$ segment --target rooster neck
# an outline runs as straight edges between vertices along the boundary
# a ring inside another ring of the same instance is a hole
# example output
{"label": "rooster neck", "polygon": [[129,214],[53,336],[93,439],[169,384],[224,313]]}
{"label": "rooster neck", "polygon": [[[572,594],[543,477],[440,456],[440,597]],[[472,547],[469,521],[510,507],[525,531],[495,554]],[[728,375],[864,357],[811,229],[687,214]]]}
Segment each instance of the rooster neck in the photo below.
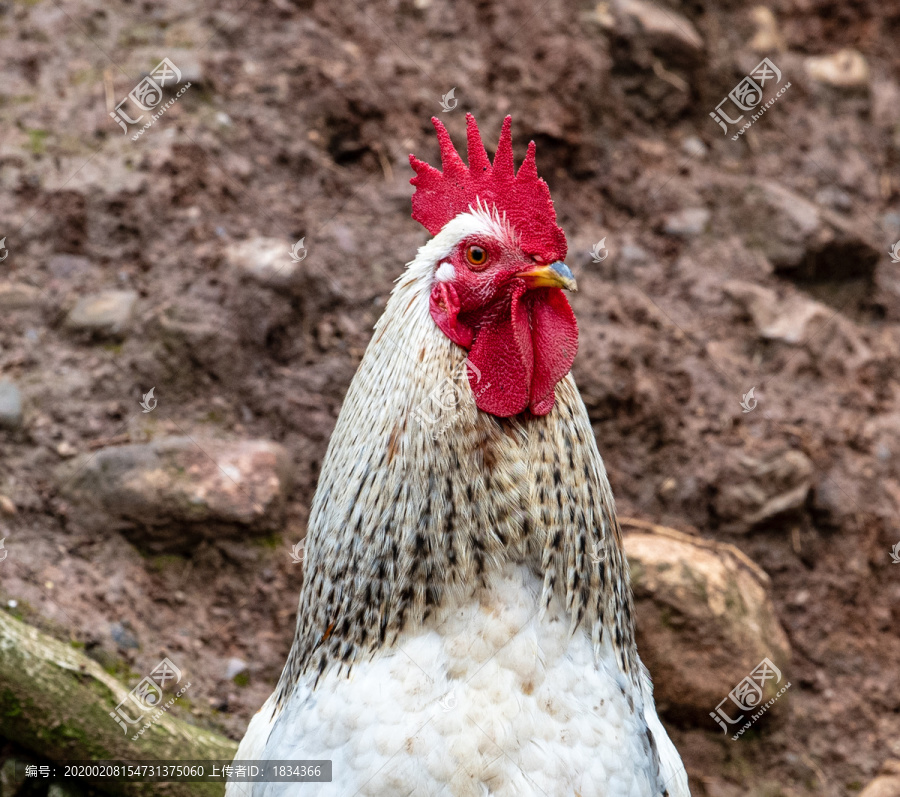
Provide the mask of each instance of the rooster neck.
{"label": "rooster neck", "polygon": [[438,624],[448,611],[474,595],[508,561],[518,561],[544,576],[539,611],[556,598],[570,615],[572,631],[583,625],[598,651],[605,637],[615,648],[620,668],[634,679],[639,678],[634,640],[631,591],[612,496],[583,403],[570,375],[557,385],[557,404],[547,416],[502,419],[477,411],[466,370],[466,353],[438,330],[427,309],[434,261],[422,263],[425,246],[393,292],[346,397],[324,461],[309,520],[304,573],[294,643],[277,691],[280,704],[300,677],[318,679],[329,667],[348,667],[394,644],[401,633]]}

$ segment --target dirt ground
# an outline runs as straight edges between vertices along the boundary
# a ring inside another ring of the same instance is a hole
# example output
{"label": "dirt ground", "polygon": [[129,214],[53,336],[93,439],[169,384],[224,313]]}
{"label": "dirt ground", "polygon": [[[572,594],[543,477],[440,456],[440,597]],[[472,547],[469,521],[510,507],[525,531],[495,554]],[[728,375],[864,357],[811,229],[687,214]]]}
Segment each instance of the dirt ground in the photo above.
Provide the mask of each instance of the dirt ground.
{"label": "dirt ground", "polygon": [[[465,111],[474,113],[491,150],[504,115],[511,113],[517,158],[535,138],[539,169],[550,185],[580,289],[572,302],[582,333],[576,373],[622,513],[736,544],[770,574],[775,604],[792,646],[790,711],[734,743],[714,726],[665,715],[698,795],[855,795],[900,748],[900,572],[889,552],[900,539],[900,395],[900,269],[887,252],[900,236],[900,3],[789,0],[769,6],[775,21],[740,3],[668,3],[656,29],[613,5],[565,0],[456,4],[441,0],[378,0],[363,4],[300,0],[91,4],[75,0],[0,0],[0,232],[8,251],[0,281],[35,289],[16,302],[0,291],[0,376],[22,391],[23,420],[0,433],[0,533],[9,557],[0,564],[1,605],[122,672],[143,673],[165,654],[191,672],[192,696],[180,715],[237,739],[276,681],[290,645],[301,574],[289,551],[302,537],[316,476],[344,394],[396,277],[428,235],[410,216],[409,153],[437,162],[431,115],[439,115],[461,146]],[[293,482],[278,531],[185,541],[178,553],[153,553],[132,536],[87,524],[60,488],[58,471],[75,455],[168,435],[277,441],[291,454]],[[180,67],[192,86],[135,142],[110,118],[110,111],[164,56]],[[790,88],[736,141],[709,115],[763,56],[777,64]],[[258,236],[306,244],[302,291],[274,290],[244,275],[233,254],[243,241]],[[99,340],[70,330],[65,319],[80,296],[105,289],[136,291],[139,303],[127,335]],[[846,51],[837,78],[808,59]],[[159,403],[151,414],[138,405],[151,386]],[[590,249],[604,238],[606,257],[595,263]]]}

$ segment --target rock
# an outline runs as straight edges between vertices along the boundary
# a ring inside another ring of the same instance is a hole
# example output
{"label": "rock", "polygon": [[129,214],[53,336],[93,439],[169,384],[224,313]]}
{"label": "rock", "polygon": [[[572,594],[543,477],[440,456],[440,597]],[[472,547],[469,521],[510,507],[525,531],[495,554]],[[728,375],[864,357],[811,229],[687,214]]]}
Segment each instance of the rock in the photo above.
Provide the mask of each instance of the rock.
{"label": "rock", "polygon": [[123,623],[115,622],[110,627],[110,635],[118,647],[125,649],[139,649],[140,645],[129,626]]}
{"label": "rock", "polygon": [[[828,306],[800,294],[791,294],[782,300],[772,289],[741,281],[728,281],[723,286],[723,291],[750,316],[761,338],[791,345],[803,345],[817,361],[820,367],[834,367],[843,372],[858,368],[870,359],[871,353],[854,324]],[[828,326],[828,335],[817,335]]]}
{"label": "rock", "polygon": [[175,84],[169,82],[168,86],[190,83],[192,87],[203,84],[205,76],[202,62],[197,51],[180,48],[167,50],[167,56],[175,65],[181,73],[181,79]]}
{"label": "rock", "polygon": [[809,338],[815,328],[828,322],[835,312],[826,306],[798,295],[792,295],[784,302],[777,305],[766,323],[759,323],[764,313],[758,313],[757,322],[761,337],[793,344],[801,343]]}
{"label": "rock", "polygon": [[47,797],[83,797],[84,792],[79,786],[69,783],[52,783],[47,793]]}
{"label": "rock", "polygon": [[91,271],[91,261],[86,257],[69,254],[58,254],[51,257],[48,262],[48,268],[51,274],[55,277],[63,279],[69,279],[82,276]]}
{"label": "rock", "polygon": [[36,786],[33,778],[30,785],[24,776],[24,767],[29,764],[33,764],[37,762],[20,758],[8,757],[0,768],[0,797],[38,797],[43,792],[41,788]]}
{"label": "rock", "polygon": [[859,797],[900,797],[900,760],[894,759],[888,759],[883,765],[877,777],[860,793]]}
{"label": "rock", "polygon": [[22,406],[21,395],[18,388],[13,382],[6,380],[0,380],[0,427],[4,427],[12,429],[17,428],[21,425],[22,419]]}
{"label": "rock", "polygon": [[164,55],[180,71],[180,79],[176,80],[176,75],[168,76],[165,83],[163,103],[176,93],[171,90],[190,82],[193,87],[200,85],[204,82],[205,76],[203,63],[197,50],[180,48],[166,48],[165,53],[153,48],[138,48],[133,51],[133,64],[141,73],[143,77],[149,76],[161,61]]}
{"label": "rock", "polygon": [[889,759],[883,765],[877,777],[862,790],[858,797],[900,797],[900,759]]}
{"label": "rock", "polygon": [[277,289],[290,288],[300,288],[304,275],[303,261],[296,261],[291,256],[292,245],[280,239],[257,237],[237,244],[228,251],[228,260],[238,272],[269,288]]}
{"label": "rock", "polygon": [[834,315],[834,311],[820,303],[797,294],[793,294],[782,300],[775,291],[765,287],[741,281],[734,280],[724,283],[723,290],[732,299],[750,316],[761,338],[795,344],[804,341],[811,330],[811,322],[815,319],[825,322]]}
{"label": "rock", "polygon": [[667,234],[682,237],[693,237],[703,233],[710,219],[710,213],[706,208],[699,207],[695,208],[687,208],[665,215],[663,222],[663,229]]}
{"label": "rock", "polygon": [[750,49],[762,54],[769,54],[786,50],[786,43],[779,29],[774,15],[770,9],[764,6],[757,6],[752,9],[751,16],[757,30],[749,44]]}
{"label": "rock", "polygon": [[246,672],[248,668],[247,662],[235,657],[227,659],[226,665],[225,676],[226,680],[231,680],[241,674]]}
{"label": "rock", "polygon": [[96,516],[90,520],[107,528],[121,529],[138,546],[154,552],[188,550],[200,540],[245,533],[262,533],[278,528],[288,486],[289,456],[279,444],[261,440],[225,441],[200,439],[196,443],[186,437],[171,437],[144,444],[107,447],[91,455],[84,455],[59,468],[58,474],[63,494]]}
{"label": "rock", "polygon": [[701,159],[706,156],[708,149],[704,142],[697,136],[687,136],[681,143],[681,149],[683,153],[691,157]]}
{"label": "rock", "polygon": [[664,55],[678,54],[699,60],[704,48],[703,40],[691,22],[680,14],[670,9],[664,10],[655,4],[641,0],[614,0],[611,7],[616,24],[617,32],[629,38],[642,37],[651,48]]}
{"label": "rock", "polygon": [[624,264],[633,265],[643,265],[650,262],[651,258],[647,250],[636,244],[631,243],[627,243],[621,248],[620,259]]}
{"label": "rock", "polygon": [[86,332],[101,337],[121,337],[126,333],[132,319],[138,295],[132,291],[117,291],[111,290],[83,297],[69,313],[66,320],[66,327],[74,331]]}
{"label": "rock", "polygon": [[814,469],[813,464],[805,454],[797,450],[776,451],[760,457],[741,456],[736,461],[725,462],[716,480],[721,489],[713,504],[724,531],[735,533],[746,533],[763,523],[772,521],[803,508],[813,483]]}
{"label": "rock", "polygon": [[11,757],[5,760],[0,768],[0,797],[6,797],[6,795],[15,795],[17,786],[16,775],[16,760]]}
{"label": "rock", "polygon": [[241,379],[250,363],[250,359],[239,339],[236,326],[223,308],[211,302],[191,301],[184,297],[177,297],[173,303],[161,309],[147,321],[147,335],[158,344],[152,347],[152,360],[161,367],[161,373],[153,379],[160,383],[164,382],[170,387],[197,388],[198,373],[184,367],[185,362],[195,363],[205,380],[213,378],[223,383],[232,384]]}
{"label": "rock", "polygon": [[893,211],[888,211],[881,215],[881,225],[885,230],[889,239],[896,239],[900,234],[900,213]]}
{"label": "rock", "polygon": [[41,293],[38,289],[23,283],[0,282],[0,311],[4,312],[9,311],[27,308],[33,306],[37,303]]}
{"label": "rock", "polygon": [[65,440],[62,440],[55,448],[57,455],[64,459],[71,458],[77,454],[77,449]]}
{"label": "rock", "polygon": [[834,186],[827,186],[817,192],[815,199],[817,204],[829,207],[835,210],[846,213],[851,211],[853,207],[853,198],[846,192],[841,190]]}
{"label": "rock", "polygon": [[819,206],[777,183],[711,175],[709,183],[729,194],[724,198],[717,192],[719,206],[727,207],[734,227],[744,237],[747,247],[760,249],[779,275],[797,281],[819,282],[861,280],[872,280],[875,268],[882,255],[879,237],[866,219],[843,216]]}
{"label": "rock", "polygon": [[863,55],[856,50],[845,49],[833,54],[822,56],[810,56],[805,59],[804,66],[807,73],[813,80],[835,88],[849,90],[868,89],[870,77],[868,65]]}
{"label": "rock", "polygon": [[48,792],[46,778],[25,777],[25,768],[30,765],[40,766],[42,762],[21,758],[10,757],[5,760],[0,770],[0,797],[83,797],[83,792],[80,790],[72,792],[61,792],[53,790],[55,784],[51,784]]}
{"label": "rock", "polygon": [[653,676],[655,700],[662,714],[671,720],[716,729],[708,714],[767,656],[780,670],[785,681],[790,657],[790,644],[777,618],[771,598],[769,580],[765,572],[734,546],[702,539],[656,526],[653,531],[627,531],[624,542],[634,585],[638,646],[643,660]]}

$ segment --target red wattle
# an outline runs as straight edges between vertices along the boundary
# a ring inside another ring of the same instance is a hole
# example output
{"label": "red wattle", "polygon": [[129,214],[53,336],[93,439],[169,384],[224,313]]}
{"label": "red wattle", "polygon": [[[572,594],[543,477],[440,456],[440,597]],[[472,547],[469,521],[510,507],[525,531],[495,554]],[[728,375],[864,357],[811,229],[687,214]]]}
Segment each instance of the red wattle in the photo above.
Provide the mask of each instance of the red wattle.
{"label": "red wattle", "polygon": [[576,356],[578,345],[578,326],[573,312],[562,290],[558,288],[546,288],[532,291],[529,297],[531,301],[531,334],[535,355],[535,365],[531,388],[530,409],[534,415],[545,415],[551,411],[555,402],[554,387],[570,370]]}
{"label": "red wattle", "polygon": [[513,288],[508,314],[487,322],[478,331],[468,359],[474,367],[469,369],[469,381],[478,409],[500,417],[508,417],[521,413],[527,408],[535,415],[545,415],[551,411],[555,402],[555,386],[570,370],[578,348],[578,329],[575,317],[562,290],[555,287],[526,291],[523,283]]}
{"label": "red wattle", "polygon": [[521,299],[525,289],[524,283],[513,288],[509,310],[503,316],[487,323],[479,329],[468,358],[474,367],[468,369],[469,381],[477,407],[481,410],[499,417],[509,417],[520,413],[528,406],[534,362],[534,353],[527,306]]}

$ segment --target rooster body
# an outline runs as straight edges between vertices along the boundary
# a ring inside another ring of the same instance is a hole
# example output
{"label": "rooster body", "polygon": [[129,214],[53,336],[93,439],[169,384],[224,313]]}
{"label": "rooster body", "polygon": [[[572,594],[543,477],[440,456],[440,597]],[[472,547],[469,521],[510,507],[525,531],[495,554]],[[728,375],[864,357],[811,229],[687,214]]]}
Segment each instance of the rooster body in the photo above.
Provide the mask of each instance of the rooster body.
{"label": "rooster body", "polygon": [[[689,794],[681,760],[657,718],[650,682],[635,648],[630,585],[610,488],[586,411],[564,359],[571,356],[568,315],[554,294],[545,298],[551,310],[524,308],[533,320],[524,326],[540,341],[559,328],[562,348],[554,364],[533,364],[533,384],[555,368],[549,395],[535,388],[516,398],[515,386],[496,385],[519,368],[517,350],[502,351],[500,366],[448,336],[467,338],[470,315],[451,312],[458,291],[464,309],[466,286],[447,292],[463,266],[455,254],[474,239],[489,250],[495,240],[520,240],[497,209],[480,201],[441,225],[398,282],[347,394],[323,464],[309,522],[304,579],[293,647],[276,691],[251,722],[236,759],[333,760],[331,784],[230,783],[227,796],[348,795],[603,795],[607,797],[682,797]],[[552,274],[539,261],[517,275],[543,296],[548,280],[568,281],[560,262]],[[491,309],[489,320],[501,327],[506,316]]]}

